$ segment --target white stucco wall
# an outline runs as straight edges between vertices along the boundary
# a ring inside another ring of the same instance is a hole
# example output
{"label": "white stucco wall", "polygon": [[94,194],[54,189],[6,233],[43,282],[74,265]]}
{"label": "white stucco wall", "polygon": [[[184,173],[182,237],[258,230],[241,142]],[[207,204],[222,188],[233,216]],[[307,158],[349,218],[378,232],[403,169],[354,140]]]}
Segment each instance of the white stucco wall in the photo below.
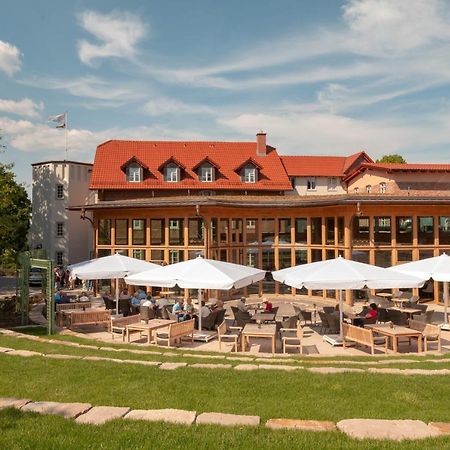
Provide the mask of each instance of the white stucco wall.
{"label": "white stucco wall", "polygon": [[309,177],[295,177],[295,188],[290,192],[285,193],[288,195],[298,195],[302,196],[313,195],[330,195],[345,194],[346,192],[342,186],[339,177],[335,177],[337,185],[335,190],[328,190],[328,177],[320,177],[316,176],[316,190],[307,190],[307,182]]}

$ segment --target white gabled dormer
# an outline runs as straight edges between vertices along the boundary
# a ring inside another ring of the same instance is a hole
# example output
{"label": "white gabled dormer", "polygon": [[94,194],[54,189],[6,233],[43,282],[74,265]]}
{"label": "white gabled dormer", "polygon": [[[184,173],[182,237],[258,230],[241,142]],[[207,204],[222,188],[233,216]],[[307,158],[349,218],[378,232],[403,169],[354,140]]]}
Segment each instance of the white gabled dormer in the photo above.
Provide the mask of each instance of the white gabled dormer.
{"label": "white gabled dormer", "polygon": [[261,168],[259,164],[251,158],[250,158],[234,170],[240,174],[241,181],[244,183],[256,183],[259,179],[260,175],[259,174]]}
{"label": "white gabled dormer", "polygon": [[177,161],[174,157],[171,157],[162,164],[158,169],[163,173],[164,181],[170,183],[176,183],[181,181],[181,171],[185,169],[183,165]]}
{"label": "white gabled dormer", "polygon": [[206,157],[197,164],[197,165],[192,168],[197,173],[199,182],[214,182],[217,178],[217,173],[219,169],[218,165],[208,157]]}
{"label": "white gabled dormer", "polygon": [[125,172],[127,182],[134,183],[138,183],[144,181],[144,171],[147,170],[148,172],[148,167],[137,158],[134,156],[131,158],[121,166],[121,170]]}

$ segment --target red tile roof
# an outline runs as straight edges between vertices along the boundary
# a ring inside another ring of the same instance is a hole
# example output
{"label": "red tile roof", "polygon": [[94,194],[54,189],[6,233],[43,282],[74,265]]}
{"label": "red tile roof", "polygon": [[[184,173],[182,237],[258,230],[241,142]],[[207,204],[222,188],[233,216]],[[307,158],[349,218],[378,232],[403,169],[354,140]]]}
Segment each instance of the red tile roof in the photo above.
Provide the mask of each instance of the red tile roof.
{"label": "red tile roof", "polygon": [[367,170],[380,170],[388,172],[450,172],[450,164],[415,164],[381,163],[363,163],[354,171],[349,174],[345,179],[345,181],[349,181],[357,175]]}
{"label": "red tile roof", "polygon": [[[259,157],[256,153],[256,142],[210,142],[132,141],[112,140],[99,145],[96,152],[90,185],[90,189],[132,189],[136,190],[145,189],[197,189],[216,190],[220,189],[263,190],[292,190],[290,182],[277,151],[273,148],[268,146],[268,155]],[[126,176],[121,166],[132,157],[136,158],[148,167],[150,174],[143,182],[134,183],[126,181]],[[215,162],[220,168],[215,182],[200,182],[197,175],[193,169],[206,157]],[[243,183],[235,169],[251,158],[260,168],[260,179],[255,183]],[[168,183],[164,181],[163,174],[159,168],[171,159],[177,161],[184,167],[182,180],[177,183]]]}
{"label": "red tile roof", "polygon": [[332,156],[282,156],[281,159],[288,175],[292,177],[299,176],[334,176],[339,177],[343,175],[343,169],[346,157]]}

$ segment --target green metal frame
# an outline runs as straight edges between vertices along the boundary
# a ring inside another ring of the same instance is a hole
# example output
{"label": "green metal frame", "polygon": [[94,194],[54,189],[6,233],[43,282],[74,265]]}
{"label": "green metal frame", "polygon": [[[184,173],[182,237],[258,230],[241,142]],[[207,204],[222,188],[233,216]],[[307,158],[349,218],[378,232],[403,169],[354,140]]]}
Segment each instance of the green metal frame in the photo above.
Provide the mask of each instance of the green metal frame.
{"label": "green metal frame", "polygon": [[47,334],[50,335],[54,333],[55,329],[55,316],[54,293],[54,261],[50,260],[31,258],[28,252],[18,254],[19,276],[20,307],[21,309],[21,325],[28,325],[29,289],[29,276],[31,267],[43,269],[45,272],[45,277],[42,281],[42,289],[47,305]]}

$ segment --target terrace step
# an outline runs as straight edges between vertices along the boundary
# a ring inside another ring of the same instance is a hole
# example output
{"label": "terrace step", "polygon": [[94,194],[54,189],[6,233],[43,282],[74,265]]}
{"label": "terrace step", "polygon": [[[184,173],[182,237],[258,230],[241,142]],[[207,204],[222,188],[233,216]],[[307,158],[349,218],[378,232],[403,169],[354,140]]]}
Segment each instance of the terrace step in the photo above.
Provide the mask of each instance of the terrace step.
{"label": "terrace step", "polygon": [[159,409],[157,410],[133,410],[127,413],[124,417],[126,419],[138,420],[155,421],[160,421],[188,425],[193,424],[195,420],[196,415],[196,411],[190,411],[174,409]]}
{"label": "terrace step", "polygon": [[89,410],[85,413],[78,416],[75,420],[77,423],[81,423],[90,424],[100,425],[106,422],[114,419],[121,418],[131,410],[127,407],[98,406],[94,406]]}
{"label": "terrace step", "polygon": [[260,423],[260,416],[241,415],[229,414],[211,412],[209,413],[203,413],[198,416],[196,422],[198,424],[214,424],[224,426],[258,426]]}
{"label": "terrace step", "polygon": [[28,403],[21,408],[22,411],[28,411],[35,412],[43,414],[51,414],[60,415],[66,418],[75,418],[89,410],[93,406],[88,403],[70,403],[48,402],[32,402]]}

